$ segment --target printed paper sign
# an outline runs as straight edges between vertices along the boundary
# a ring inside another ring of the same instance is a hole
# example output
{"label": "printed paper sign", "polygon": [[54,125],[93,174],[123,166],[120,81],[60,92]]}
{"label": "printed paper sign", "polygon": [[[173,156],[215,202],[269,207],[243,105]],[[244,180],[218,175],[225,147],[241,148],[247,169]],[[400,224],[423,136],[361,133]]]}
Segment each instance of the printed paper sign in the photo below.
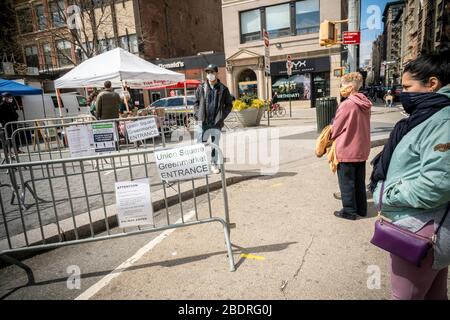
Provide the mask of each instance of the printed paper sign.
{"label": "printed paper sign", "polygon": [[205,146],[202,144],[198,144],[194,145],[155,152],[155,155],[158,171],[162,180],[169,182],[171,181],[186,180],[205,176],[210,173],[209,165]]}
{"label": "printed paper sign", "polygon": [[116,151],[116,149],[114,123],[102,123],[98,124],[92,124],[92,130],[94,141],[95,152],[100,153]]}
{"label": "printed paper sign", "polygon": [[126,122],[126,129],[128,136],[129,141],[132,142],[140,141],[159,136],[159,132],[155,118],[148,118],[144,119],[132,122],[133,121]]}
{"label": "printed paper sign", "polygon": [[121,228],[153,224],[153,212],[149,179],[142,179],[142,180],[122,182],[115,182],[115,188],[117,213],[119,224]]}
{"label": "printed paper sign", "polygon": [[82,157],[89,156],[93,155],[93,152],[91,142],[91,125],[77,125],[75,126],[71,126],[66,129],[67,139],[71,156],[72,157]]}

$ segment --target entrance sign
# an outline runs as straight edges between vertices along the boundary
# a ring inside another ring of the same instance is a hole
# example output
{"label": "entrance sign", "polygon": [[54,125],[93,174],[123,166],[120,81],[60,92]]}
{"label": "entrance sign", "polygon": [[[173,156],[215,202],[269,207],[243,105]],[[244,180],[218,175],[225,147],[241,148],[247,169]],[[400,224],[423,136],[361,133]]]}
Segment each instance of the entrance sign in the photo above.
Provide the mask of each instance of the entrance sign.
{"label": "entrance sign", "polygon": [[129,141],[132,142],[140,141],[159,136],[159,132],[155,118],[148,118],[146,119],[140,120],[132,122],[131,121],[126,123],[126,129],[128,136]]}
{"label": "entrance sign", "polygon": [[206,152],[206,148],[202,143],[189,146],[183,147],[160,151],[155,152],[155,157],[157,166],[161,179],[168,182],[182,180],[187,180],[207,176],[210,172],[208,158]]}

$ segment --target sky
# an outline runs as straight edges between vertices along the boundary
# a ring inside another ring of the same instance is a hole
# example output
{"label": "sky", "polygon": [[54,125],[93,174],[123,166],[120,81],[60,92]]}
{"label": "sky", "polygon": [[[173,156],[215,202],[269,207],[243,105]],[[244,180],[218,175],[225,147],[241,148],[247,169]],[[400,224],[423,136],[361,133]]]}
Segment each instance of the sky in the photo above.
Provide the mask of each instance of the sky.
{"label": "sky", "polygon": [[361,33],[360,56],[360,65],[363,64],[365,59],[370,59],[372,50],[372,44],[376,37],[383,32],[382,16],[386,3],[394,1],[382,0],[361,0]]}

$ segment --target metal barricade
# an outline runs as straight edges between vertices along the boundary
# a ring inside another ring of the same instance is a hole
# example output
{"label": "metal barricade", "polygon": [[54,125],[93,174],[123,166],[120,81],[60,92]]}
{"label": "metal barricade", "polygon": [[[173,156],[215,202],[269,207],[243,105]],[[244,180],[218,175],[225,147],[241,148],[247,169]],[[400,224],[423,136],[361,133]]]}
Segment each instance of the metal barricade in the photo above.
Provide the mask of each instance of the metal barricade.
{"label": "metal barricade", "polygon": [[97,119],[93,115],[89,114],[81,114],[77,116],[66,117],[62,118],[61,117],[57,118],[46,118],[30,120],[26,120],[10,122],[5,124],[5,135],[7,140],[10,140],[13,132],[19,128],[23,128],[32,127],[49,124],[61,124],[71,122],[79,122],[94,121]]}
{"label": "metal barricade", "polygon": [[[230,238],[230,224],[225,172],[222,152],[218,146],[211,144],[204,144],[209,147],[214,147],[218,152],[221,171],[220,180],[223,202],[223,216],[216,211],[211,200],[210,177],[182,180],[170,183],[160,180],[156,170],[154,154],[148,150],[109,154],[86,157],[6,164],[1,168],[8,171],[10,182],[9,188],[0,188],[1,221],[0,226],[0,259],[18,266],[26,271],[30,282],[34,279],[31,269],[10,255],[14,254],[40,250],[54,249],[59,247],[123,237],[194,225],[217,222],[223,226],[225,241],[229,260],[230,272],[235,270]],[[155,209],[153,216],[153,225],[114,229],[117,225],[117,218],[115,214],[115,182],[136,181],[143,179],[150,179],[149,183],[153,200],[159,196],[159,207]],[[25,207],[12,205],[14,198],[22,197],[20,186],[25,186],[25,179],[34,191],[23,197]],[[203,194],[207,194],[208,207],[202,211],[198,209],[197,200],[200,194],[196,187],[202,181]],[[186,206],[183,201],[186,195],[191,195],[193,209],[192,220],[186,219]],[[176,222],[169,212],[170,203],[179,205],[180,219]],[[99,164],[103,161],[108,162],[104,166]],[[73,172],[68,168],[77,168]]]}
{"label": "metal barricade", "polygon": [[[78,126],[90,126],[105,123],[114,123],[115,136],[117,140],[117,151],[136,149],[141,147],[146,148],[149,146],[146,140],[143,144],[130,142],[126,131],[125,123],[151,118],[155,118],[157,122],[159,122],[154,115],[149,116],[122,118],[105,120],[74,122],[69,122],[40,126],[18,128],[12,134],[10,138],[10,147],[14,155],[13,160],[18,162],[29,161],[27,162],[69,158],[70,154],[65,137],[65,129],[69,127]],[[165,137],[161,134],[161,143],[164,148],[165,145]],[[155,138],[152,138],[152,143],[153,149],[157,144]]]}
{"label": "metal barricade", "polygon": [[165,129],[165,133],[170,133],[181,128],[187,129],[189,130],[194,128],[196,122],[194,115],[194,110],[190,109],[174,109],[176,110],[165,109],[164,115],[164,119],[163,124]]}

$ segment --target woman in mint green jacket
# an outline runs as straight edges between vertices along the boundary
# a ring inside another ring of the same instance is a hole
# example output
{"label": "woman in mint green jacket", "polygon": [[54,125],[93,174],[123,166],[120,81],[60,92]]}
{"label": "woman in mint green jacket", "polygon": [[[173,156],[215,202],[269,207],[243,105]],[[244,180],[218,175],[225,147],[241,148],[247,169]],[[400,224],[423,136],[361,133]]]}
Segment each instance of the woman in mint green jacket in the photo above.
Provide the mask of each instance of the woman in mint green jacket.
{"label": "woman in mint green jacket", "polygon": [[[374,192],[373,197],[376,207],[380,206],[379,200],[381,187],[384,180],[384,189],[381,203],[383,215],[391,219],[398,226],[427,237],[431,236],[447,210],[450,200],[450,70],[449,53],[423,55],[406,65],[402,79],[403,91],[400,98],[405,111],[410,116],[397,123],[384,149],[373,161],[374,166],[369,187]],[[436,246],[423,261],[420,268],[392,254],[391,255],[391,275],[392,295],[393,299],[447,299],[447,287],[448,267],[450,263],[450,214],[438,232]]]}

